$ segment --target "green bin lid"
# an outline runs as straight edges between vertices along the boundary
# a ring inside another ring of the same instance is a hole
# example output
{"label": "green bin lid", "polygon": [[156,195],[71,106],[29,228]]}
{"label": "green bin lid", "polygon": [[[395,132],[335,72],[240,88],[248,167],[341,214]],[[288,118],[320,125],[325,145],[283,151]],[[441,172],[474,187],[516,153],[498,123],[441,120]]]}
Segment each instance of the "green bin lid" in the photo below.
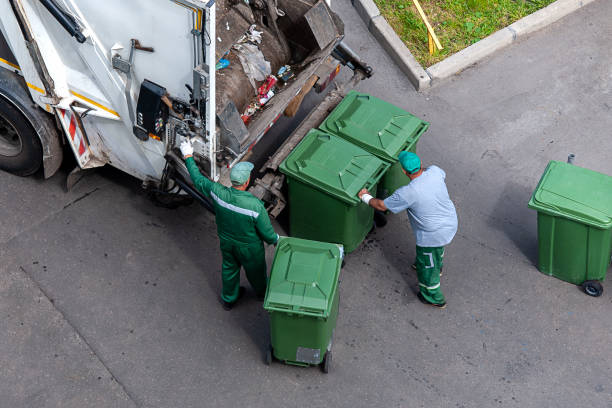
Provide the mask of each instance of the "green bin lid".
{"label": "green bin lid", "polygon": [[552,215],[566,218],[601,229],[608,229],[612,227],[612,177],[587,169],[559,161],[550,161],[541,179],[528,204],[530,208]]}
{"label": "green bin lid", "polygon": [[422,120],[408,112],[387,102],[367,94],[351,91],[332,112],[320,126],[321,130],[341,137],[359,146],[385,160],[395,162],[399,153],[404,150],[409,150],[429,127],[429,123]]}
{"label": "green bin lid", "polygon": [[264,303],[264,308],[269,311],[277,311],[317,317],[327,318],[330,313],[337,286],[343,255],[343,245],[286,237],[279,240],[270,274],[270,279]]}
{"label": "green bin lid", "polygon": [[360,201],[356,194],[363,188],[370,188],[376,184],[389,166],[389,164],[364,150],[341,138],[320,131],[313,128],[283,162],[280,167],[281,172],[347,203],[356,206]]}

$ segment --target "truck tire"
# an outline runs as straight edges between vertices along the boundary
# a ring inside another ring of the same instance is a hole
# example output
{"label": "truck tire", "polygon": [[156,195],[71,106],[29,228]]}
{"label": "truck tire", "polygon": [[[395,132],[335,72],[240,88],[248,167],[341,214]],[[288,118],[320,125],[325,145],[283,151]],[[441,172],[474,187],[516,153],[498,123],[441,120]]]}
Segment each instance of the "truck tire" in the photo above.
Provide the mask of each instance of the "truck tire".
{"label": "truck tire", "polygon": [[34,174],[40,167],[42,163],[42,148],[39,137],[21,112],[3,98],[0,97],[0,168],[19,176],[28,176]]}

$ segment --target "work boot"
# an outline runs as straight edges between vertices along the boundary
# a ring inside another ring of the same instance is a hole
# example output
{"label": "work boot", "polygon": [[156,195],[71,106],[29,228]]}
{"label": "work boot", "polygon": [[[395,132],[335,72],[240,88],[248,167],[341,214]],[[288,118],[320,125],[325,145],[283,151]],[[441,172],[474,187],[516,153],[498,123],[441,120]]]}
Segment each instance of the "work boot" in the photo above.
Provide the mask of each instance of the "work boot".
{"label": "work boot", "polygon": [[432,303],[426,300],[420,292],[417,295],[418,299],[424,304],[435,307],[441,309],[447,308],[446,307],[446,302],[439,304]]}
{"label": "work boot", "polygon": [[224,310],[229,311],[231,310],[238,301],[244,294],[246,290],[243,286],[239,287],[239,292],[236,301],[230,303],[225,301],[221,298],[220,297],[220,302]]}

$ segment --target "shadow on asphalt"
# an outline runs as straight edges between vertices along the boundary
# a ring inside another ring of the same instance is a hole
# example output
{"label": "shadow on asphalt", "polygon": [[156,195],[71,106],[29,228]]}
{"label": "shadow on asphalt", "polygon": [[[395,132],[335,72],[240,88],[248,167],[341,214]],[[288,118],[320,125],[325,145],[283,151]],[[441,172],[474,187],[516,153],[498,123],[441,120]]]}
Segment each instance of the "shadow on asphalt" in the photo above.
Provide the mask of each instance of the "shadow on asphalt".
{"label": "shadow on asphalt", "polygon": [[[187,230],[179,219],[197,217],[203,212],[212,217],[203,207],[196,203],[174,209],[159,207],[142,188],[139,180],[117,169],[108,166],[97,170],[98,174],[116,185],[124,188],[134,194],[133,207],[138,211],[149,216],[153,219],[158,218],[165,220],[165,230],[171,240],[184,250],[183,254],[191,259],[204,276],[207,283],[208,290],[200,296],[213,298],[215,307],[211,312],[231,322],[233,326],[242,328],[256,346],[261,352],[262,363],[270,340],[269,335],[269,320],[261,302],[257,301],[254,292],[244,277],[240,284],[248,289],[245,295],[234,308],[228,312],[222,309],[218,301],[221,288],[221,257],[218,245],[218,240],[214,237],[214,244],[208,250],[217,255],[212,259],[208,259],[202,255],[201,241],[196,238],[199,234],[216,235],[216,226],[213,221],[210,229],[202,230],[201,222],[190,224]],[[268,254],[267,261],[269,269],[273,257]]]}
{"label": "shadow on asphalt", "polygon": [[528,208],[527,205],[532,193],[529,188],[516,182],[510,181],[506,185],[499,199],[487,220],[487,225],[504,233],[515,245],[530,263],[537,265],[538,246],[535,211]]}

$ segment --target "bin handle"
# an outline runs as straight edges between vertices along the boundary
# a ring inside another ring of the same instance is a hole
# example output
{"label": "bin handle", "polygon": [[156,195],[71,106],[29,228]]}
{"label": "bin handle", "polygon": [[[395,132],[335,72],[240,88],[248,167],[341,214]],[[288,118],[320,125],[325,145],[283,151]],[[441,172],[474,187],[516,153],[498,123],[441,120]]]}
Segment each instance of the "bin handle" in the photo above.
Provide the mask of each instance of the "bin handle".
{"label": "bin handle", "polygon": [[416,142],[420,137],[429,127],[429,123],[425,122],[421,122],[421,123],[418,130],[413,137],[410,138],[406,140],[406,142],[402,147],[402,151],[406,150],[409,146]]}
{"label": "bin handle", "polygon": [[391,164],[385,163],[383,163],[377,171],[374,176],[369,179],[364,186],[365,189],[370,190],[372,186],[373,186],[378,182],[390,165]]}

